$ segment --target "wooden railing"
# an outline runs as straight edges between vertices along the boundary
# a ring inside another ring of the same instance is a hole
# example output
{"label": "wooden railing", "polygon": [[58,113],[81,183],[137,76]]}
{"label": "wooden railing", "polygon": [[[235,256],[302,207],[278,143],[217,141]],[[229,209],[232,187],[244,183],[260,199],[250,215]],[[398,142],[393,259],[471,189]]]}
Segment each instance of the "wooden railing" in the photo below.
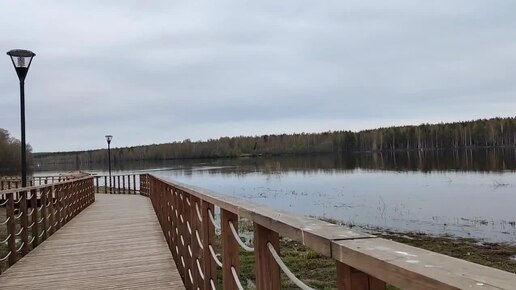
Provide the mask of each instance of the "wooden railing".
{"label": "wooden railing", "polygon": [[[43,185],[75,179],[85,177],[90,175],[83,172],[72,172],[70,173],[62,174],[58,175],[38,176],[33,176],[28,178],[27,186],[36,186]],[[21,187],[21,177],[0,177],[0,190],[4,190],[17,188]]]}
{"label": "wooden railing", "polygon": [[140,194],[140,175],[132,174],[127,174],[125,175],[112,175],[111,178],[108,176],[94,176],[95,180],[95,186],[96,192],[100,193],[121,194]]}
{"label": "wooden railing", "polygon": [[[281,260],[280,236],[297,241],[319,253],[335,260],[337,289],[385,289],[387,284],[404,289],[514,289],[516,285],[516,275],[506,272],[380,238],[345,227],[306,217],[298,216],[206,190],[169,181],[150,175],[140,175],[140,190],[142,195],[149,196],[168,244],[187,289],[216,289],[217,275],[222,275],[222,286],[224,290],[243,289],[239,277],[240,263],[239,258],[240,246],[243,250],[254,252],[256,284],[257,289],[280,289],[280,271],[284,272],[300,289],[313,289],[302,281],[295,277]],[[253,223],[253,246],[246,245],[241,239],[238,233],[238,222],[242,217]],[[220,227],[221,260],[217,257],[215,245],[218,227]],[[215,212],[220,212],[220,225],[216,221]]]}
{"label": "wooden railing", "polygon": [[67,181],[57,182],[52,184],[0,191],[0,196],[6,197],[0,200],[0,272],[7,267],[11,266],[21,258],[53,234],[95,200],[93,177],[87,176],[80,178],[74,178]]}

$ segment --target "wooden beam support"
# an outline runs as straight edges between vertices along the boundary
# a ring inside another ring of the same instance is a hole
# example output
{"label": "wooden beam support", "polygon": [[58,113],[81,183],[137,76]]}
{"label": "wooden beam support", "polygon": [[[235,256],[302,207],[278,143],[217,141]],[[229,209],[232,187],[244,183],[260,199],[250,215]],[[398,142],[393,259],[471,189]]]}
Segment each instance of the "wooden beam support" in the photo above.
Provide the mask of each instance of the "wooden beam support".
{"label": "wooden beam support", "polygon": [[386,283],[368,275],[365,273],[358,270],[338,261],[336,262],[337,272],[337,290],[386,290]]}
{"label": "wooden beam support", "polygon": [[240,269],[239,256],[239,246],[230,228],[229,223],[232,223],[238,231],[238,216],[235,214],[229,211],[221,209],[221,227],[222,231],[221,235],[223,250],[223,257],[222,261],[223,265],[223,290],[238,290],[237,286],[232,273],[232,267],[234,267],[238,275]]}
{"label": "wooden beam support", "polygon": [[272,244],[278,254],[280,253],[279,244],[279,234],[254,222],[254,238],[256,279],[256,285],[257,289],[272,290],[278,290],[281,288],[280,271],[279,267],[270,252],[268,245],[268,242]]}

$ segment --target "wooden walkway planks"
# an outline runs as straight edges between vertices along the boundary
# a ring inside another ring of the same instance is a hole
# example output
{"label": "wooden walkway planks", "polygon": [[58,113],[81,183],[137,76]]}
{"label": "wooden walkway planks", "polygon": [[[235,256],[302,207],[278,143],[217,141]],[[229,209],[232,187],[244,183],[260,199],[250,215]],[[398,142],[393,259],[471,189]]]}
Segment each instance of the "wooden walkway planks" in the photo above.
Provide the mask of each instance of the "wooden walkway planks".
{"label": "wooden walkway planks", "polygon": [[56,233],[0,276],[0,289],[173,289],[184,289],[182,280],[177,270],[149,199],[138,195],[111,195],[97,194],[95,202]]}

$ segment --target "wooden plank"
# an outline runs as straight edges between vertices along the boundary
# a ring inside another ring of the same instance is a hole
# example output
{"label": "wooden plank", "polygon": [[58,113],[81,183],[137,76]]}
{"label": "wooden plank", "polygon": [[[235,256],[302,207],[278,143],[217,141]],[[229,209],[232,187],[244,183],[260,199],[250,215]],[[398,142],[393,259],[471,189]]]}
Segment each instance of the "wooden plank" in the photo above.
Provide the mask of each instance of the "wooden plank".
{"label": "wooden plank", "polygon": [[96,196],[96,202],[87,208],[48,239],[0,276],[0,288],[16,289],[185,289],[177,271],[149,199],[138,195],[108,195],[102,194]]}

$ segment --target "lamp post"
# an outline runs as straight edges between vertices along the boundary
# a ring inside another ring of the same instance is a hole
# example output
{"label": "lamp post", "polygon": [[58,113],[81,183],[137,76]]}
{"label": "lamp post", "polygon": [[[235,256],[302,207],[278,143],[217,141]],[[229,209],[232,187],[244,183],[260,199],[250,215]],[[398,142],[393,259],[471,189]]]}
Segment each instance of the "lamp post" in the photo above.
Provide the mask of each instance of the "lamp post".
{"label": "lamp post", "polygon": [[111,135],[107,135],[105,136],[108,146],[108,161],[109,179],[109,189],[111,193],[112,185],[111,169],[111,165],[110,148],[110,144],[112,140],[113,136]]}
{"label": "lamp post", "polygon": [[25,124],[25,104],[24,87],[25,79],[31,64],[32,60],[35,55],[36,54],[32,52],[27,50],[17,49],[8,51],[7,53],[10,57],[19,79],[20,83],[20,96],[21,118],[21,158],[22,172],[21,176],[22,180],[22,187],[27,187],[27,174],[26,151]]}

